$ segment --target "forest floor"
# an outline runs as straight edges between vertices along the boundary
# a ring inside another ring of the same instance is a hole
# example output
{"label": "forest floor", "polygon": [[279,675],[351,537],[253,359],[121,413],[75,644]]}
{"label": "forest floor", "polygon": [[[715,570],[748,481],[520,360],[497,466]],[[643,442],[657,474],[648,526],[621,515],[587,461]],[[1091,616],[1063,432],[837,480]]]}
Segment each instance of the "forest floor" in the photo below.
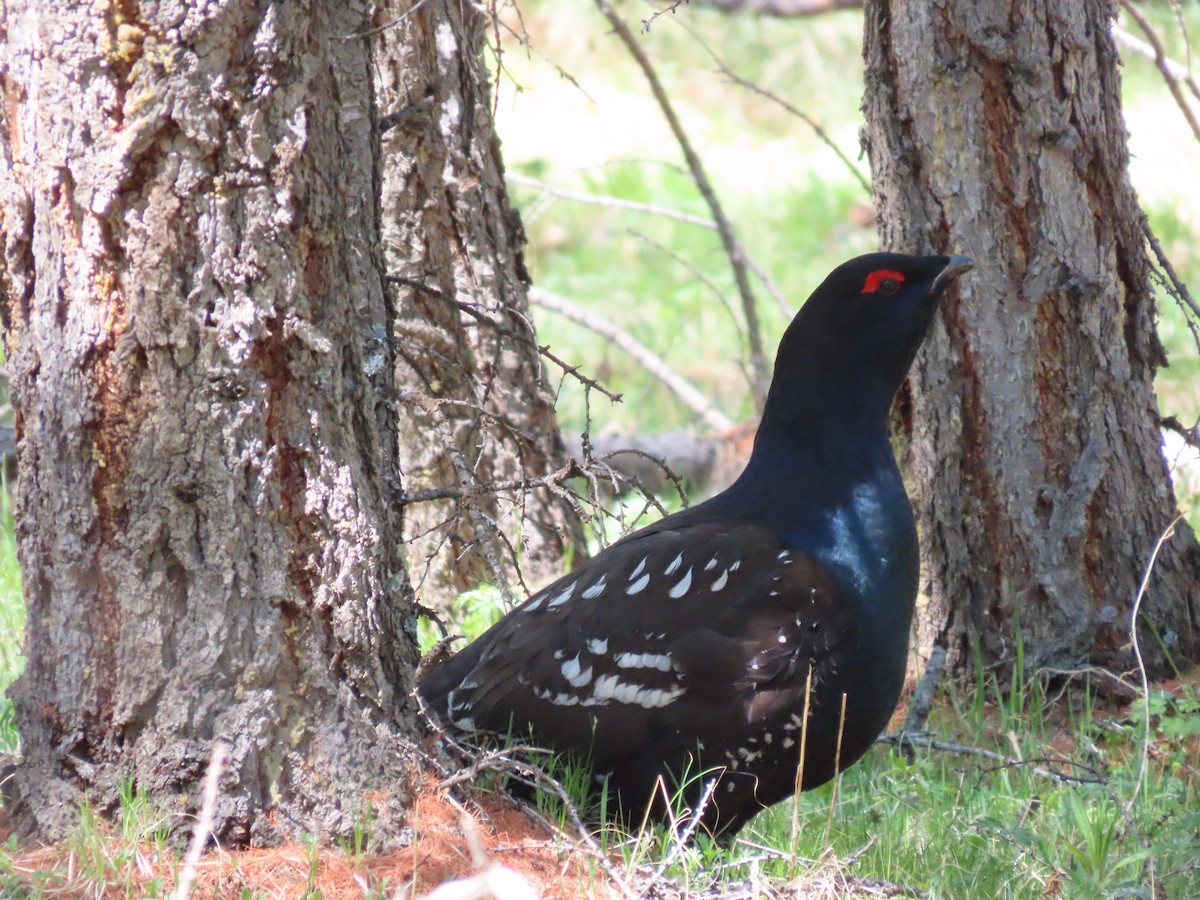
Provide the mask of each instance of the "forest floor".
{"label": "forest floor", "polygon": [[[1150,685],[1148,706],[1139,696],[1123,700],[1111,691],[1057,689],[1052,697],[1030,684],[1016,686],[1000,701],[971,697],[965,685],[947,685],[936,705],[925,741],[906,755],[881,745],[840,779],[840,789],[818,789],[795,803],[784,802],[750,823],[731,848],[684,840],[687,822],[633,836],[611,829],[587,834],[574,827],[562,804],[540,802],[538,810],[472,785],[443,788],[432,774],[423,778],[400,849],[378,854],[347,842],[331,848],[309,841],[245,850],[210,848],[193,867],[190,897],[427,899],[432,900],[570,898],[950,897],[1200,897],[1200,702],[1200,669],[1182,678]],[[7,832],[0,809],[0,897],[174,897],[187,866],[183,848],[169,841],[164,816],[134,799],[123,807],[116,826],[82,809],[78,826],[67,839],[51,847],[31,847]]]}

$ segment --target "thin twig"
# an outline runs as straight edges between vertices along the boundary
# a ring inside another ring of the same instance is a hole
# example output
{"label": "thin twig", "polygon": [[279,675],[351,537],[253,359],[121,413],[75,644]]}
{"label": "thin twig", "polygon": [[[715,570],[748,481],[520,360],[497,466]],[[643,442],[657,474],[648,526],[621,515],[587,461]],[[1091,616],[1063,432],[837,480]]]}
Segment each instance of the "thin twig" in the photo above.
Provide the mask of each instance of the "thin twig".
{"label": "thin twig", "polygon": [[902,728],[903,732],[919,732],[923,730],[927,719],[932,709],[934,696],[943,671],[947,656],[945,648],[939,645],[932,649],[925,671],[915,691]]}
{"label": "thin twig", "polygon": [[574,460],[544,476],[533,478],[516,479],[500,482],[447,485],[418,490],[396,493],[395,498],[397,503],[409,503],[428,502],[447,499],[463,499],[514,491],[523,491],[560,484],[565,481],[585,475],[581,467]]}
{"label": "thin twig", "polygon": [[[506,30],[517,40],[519,45],[525,48],[527,53],[535,54],[554,69],[560,78],[566,81],[579,91],[589,102],[595,104],[595,99],[588,93],[571,73],[533,45],[524,27],[523,18],[521,22],[522,28],[519,32],[505,21],[501,16],[495,17],[500,25]],[[517,16],[521,17],[520,10],[514,4],[513,9]]]}
{"label": "thin twig", "polygon": [[1200,450],[1200,422],[1190,428],[1185,426],[1174,416],[1160,417],[1159,423],[1161,428],[1169,430],[1179,435],[1185,443],[1194,449]]}
{"label": "thin twig", "polygon": [[[715,231],[719,231],[717,224],[712,220],[669,208],[600,194],[573,191],[553,186],[539,180],[509,172],[506,177],[512,182],[541,190],[545,194],[563,199],[609,208],[645,213]],[[743,246],[742,253],[747,266],[775,301],[785,317],[790,317],[794,310],[777,284],[767,271],[747,254]]]}
{"label": "thin twig", "polygon": [[819,139],[831,149],[868,195],[871,196],[871,186],[868,180],[817,121],[794,105],[768,90],[733,71],[702,38],[695,30],[688,28],[693,37],[710,56],[717,66],[720,73],[737,85],[776,104],[808,125]]}
{"label": "thin twig", "polygon": [[763,347],[756,303],[747,272],[744,253],[734,233],[732,226],[718,200],[699,157],[692,146],[650,61],[633,34],[608,0],[594,0],[597,7],[608,20],[645,75],[657,102],[680,147],[692,176],[716,223],[739,290],[746,320],[754,380],[756,408],[761,412],[770,378],[766,357]]}
{"label": "thin twig", "polygon": [[511,182],[533,188],[558,198],[603,207],[645,213],[715,231],[719,228],[713,220],[669,208],[606,195],[575,191],[556,187],[536,179],[509,172],[506,177]]}
{"label": "thin twig", "polygon": [[1130,630],[1132,647],[1142,687],[1142,702],[1144,713],[1144,729],[1139,762],[1139,769],[1134,789],[1125,808],[1125,814],[1129,815],[1142,788],[1148,767],[1150,728],[1149,681],[1141,649],[1137,625],[1141,607],[1158,557],[1163,546],[1175,533],[1176,526],[1183,518],[1182,514],[1177,514],[1158,539],[1148,561],[1130,613]]}
{"label": "thin twig", "polygon": [[689,0],[674,0],[668,6],[656,11],[647,19],[642,19],[642,33],[648,33],[653,23],[658,17],[667,13],[674,13],[678,7],[689,2]]}
{"label": "thin twig", "polygon": [[1194,317],[1200,318],[1200,305],[1191,295],[1186,285],[1176,272],[1169,258],[1151,227],[1148,220],[1143,217],[1142,228],[1144,236],[1154,253],[1157,263],[1167,277],[1176,300],[1184,304]]}
{"label": "thin twig", "polygon": [[[647,460],[659,468],[670,483],[680,500],[684,509],[690,504],[685,486],[680,475],[674,471],[664,458],[637,447],[624,447],[605,452],[592,457],[592,461],[599,464],[606,464],[615,457],[622,455],[631,455]],[[647,503],[665,517],[668,513],[666,509],[659,501],[654,492],[647,492],[638,479],[625,476],[610,466],[606,466],[609,478],[615,486],[619,486],[623,481],[636,487],[642,492]]]}
{"label": "thin twig", "polygon": [[215,807],[219,792],[219,783],[228,749],[226,742],[218,740],[214,745],[206,773],[202,804],[193,831],[183,870],[181,871],[176,888],[172,895],[172,900],[187,900],[195,880],[200,859],[209,837],[213,832]]}
{"label": "thin twig", "polygon": [[[1016,759],[997,752],[972,746],[938,740],[930,734],[901,732],[885,734],[879,737],[876,742],[893,746],[901,749],[910,745],[939,751],[979,757],[1000,763],[1004,767],[1014,767],[1029,766],[1033,774],[1062,783],[1103,783],[1103,780],[1095,770],[1083,764],[1070,761],[1056,761],[1047,759],[1035,760]],[[1090,773],[1089,777],[1073,776],[1039,766],[1036,762],[1058,762]]]}
{"label": "thin twig", "polygon": [[[1111,29],[1111,33],[1116,41],[1123,46],[1152,61],[1157,61],[1155,47],[1126,30],[1114,25]],[[1196,87],[1187,66],[1171,58],[1164,58],[1163,62],[1175,77],[1181,81],[1188,84],[1191,90],[1196,94]]]}
{"label": "thin twig", "polygon": [[[436,399],[409,389],[398,387],[396,392],[400,399],[426,413],[434,429],[462,487],[468,490],[476,480],[472,468],[459,447],[449,422]],[[495,522],[475,504],[467,504],[467,513],[475,528],[481,553],[497,588],[507,608],[511,608],[516,604],[498,553],[496,544],[499,532]]]}
{"label": "thin twig", "polygon": [[710,399],[683,377],[669,367],[663,359],[627,332],[607,319],[589,312],[561,295],[535,287],[529,290],[529,299],[535,304],[558,313],[608,339],[631,356],[650,374],[657,379],[700,417],[710,429],[721,432],[731,429],[735,423],[714,407]]}
{"label": "thin twig", "polygon": [[1119,0],[1121,8],[1137,23],[1154,49],[1155,63],[1168,87],[1171,94],[1196,138],[1200,142],[1200,125],[1180,87],[1179,81],[1168,64],[1168,59],[1160,39],[1147,19],[1130,0]]}
{"label": "thin twig", "polygon": [[[649,881],[639,886],[641,894],[646,895],[664,876],[666,871],[675,860],[695,832],[711,799],[719,779],[715,777],[707,780],[699,801],[689,818],[682,832],[676,832],[672,840],[671,849],[658,865]],[[669,797],[664,801],[670,806]]]}
{"label": "thin twig", "polygon": [[788,19],[816,16],[832,12],[848,10],[860,10],[863,5],[862,0],[697,0],[697,5],[708,6],[730,13],[751,13],[758,16],[769,16],[773,18]]}
{"label": "thin twig", "polygon": [[[582,374],[579,366],[570,365],[549,350],[549,345],[539,345],[534,338],[527,334],[522,334],[507,326],[468,303],[454,299],[439,289],[422,281],[398,275],[387,275],[387,281],[419,290],[431,297],[453,304],[460,310],[481,323],[491,327],[500,334],[533,346],[539,354],[552,362],[566,374],[575,378],[587,388],[596,390],[615,403],[621,402],[622,398],[621,394],[611,392],[600,383]],[[510,310],[509,314],[515,317],[516,313]]]}
{"label": "thin twig", "polygon": [[[738,318],[735,310],[729,299],[711,277],[683,255],[641,233],[631,232],[635,238],[642,241],[673,260],[693,275],[696,280],[710,291],[716,300],[720,302],[728,313],[737,330],[739,338],[746,338],[747,334]],[[744,361],[744,356],[739,356],[739,366],[753,392],[755,391],[753,371],[747,371]]]}

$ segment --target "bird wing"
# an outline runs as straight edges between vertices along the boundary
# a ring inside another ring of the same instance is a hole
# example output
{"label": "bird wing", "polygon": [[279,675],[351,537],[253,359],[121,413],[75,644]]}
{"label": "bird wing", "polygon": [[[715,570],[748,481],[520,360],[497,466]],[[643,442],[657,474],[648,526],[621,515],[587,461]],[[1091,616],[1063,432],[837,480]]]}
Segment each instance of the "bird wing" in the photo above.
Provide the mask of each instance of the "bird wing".
{"label": "bird wing", "polygon": [[711,523],[637,533],[541,591],[426,679],[420,689],[435,709],[460,728],[551,736],[556,749],[590,751],[597,764],[646,752],[649,747],[744,729],[803,699],[810,670],[817,679],[837,666],[840,646],[851,639],[852,609],[826,570],[811,556],[783,547],[772,531],[756,525]]}

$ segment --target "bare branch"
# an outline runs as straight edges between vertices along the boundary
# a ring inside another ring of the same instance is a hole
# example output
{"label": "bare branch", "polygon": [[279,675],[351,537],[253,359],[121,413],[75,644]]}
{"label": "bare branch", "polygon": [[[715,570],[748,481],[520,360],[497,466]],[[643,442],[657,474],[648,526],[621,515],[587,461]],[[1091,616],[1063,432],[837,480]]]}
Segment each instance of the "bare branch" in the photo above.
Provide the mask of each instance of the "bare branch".
{"label": "bare branch", "polygon": [[448,485],[401,493],[396,496],[396,502],[401,503],[427,502],[446,499],[463,499],[512,491],[522,491],[559,484],[570,479],[587,476],[574,459],[566,465],[545,476],[529,479],[514,479],[507,481],[482,484]]}
{"label": "bare branch", "polygon": [[867,194],[871,195],[871,184],[848,156],[842,151],[819,123],[797,107],[772,92],[734,72],[726,64],[694,30],[689,29],[695,38],[718,66],[720,73],[738,85],[776,104],[808,125],[820,140],[833,151]]}
{"label": "bare branch", "polygon": [[1200,423],[1189,427],[1183,425],[1176,416],[1160,417],[1159,423],[1161,428],[1169,430],[1179,435],[1187,445],[1196,450],[1200,450]]}
{"label": "bare branch", "polygon": [[[428,415],[461,485],[468,489],[475,480],[471,467],[454,438],[451,427],[437,400],[409,389],[397,387],[397,394],[402,400],[420,409]],[[494,521],[474,504],[468,504],[468,514],[477,533],[479,547],[489,571],[507,607],[512,608],[515,603],[507,578],[497,552],[498,530]]]}
{"label": "bare branch", "polygon": [[[720,230],[714,221],[673,209],[605,195],[573,191],[553,186],[538,180],[510,172],[507,177],[511,182],[540,190],[546,195],[602,207],[645,213],[715,231]],[[743,246],[742,251],[748,267],[776,302],[785,318],[790,318],[794,310],[775,281],[757,262],[746,253]]]}
{"label": "bare branch", "polygon": [[648,372],[657,379],[700,417],[710,429],[725,432],[735,424],[714,406],[710,399],[682,376],[669,367],[663,359],[627,332],[607,319],[589,312],[561,295],[536,287],[530,289],[529,296],[531,301],[541,307],[554,311],[608,339],[631,356]]}
{"label": "bare branch", "polygon": [[1148,220],[1143,216],[1142,227],[1143,233],[1154,254],[1158,265],[1167,280],[1169,289],[1177,301],[1185,307],[1185,312],[1190,312],[1189,325],[1200,319],[1200,306],[1192,296],[1186,284],[1176,272],[1170,260],[1150,225]]}
{"label": "bare branch", "polygon": [[702,162],[692,146],[652,65],[636,38],[608,0],[595,0],[596,6],[609,21],[618,37],[625,45],[645,75],[657,102],[680,147],[696,185],[713,215],[741,297],[747,328],[754,383],[756,407],[761,412],[769,384],[770,374],[763,346],[755,298],[748,277],[744,252],[706,174]]}
{"label": "bare branch", "polygon": [[[1110,30],[1117,43],[1152,61],[1156,61],[1156,54],[1154,46],[1124,29],[1114,25]],[[1176,78],[1189,84],[1195,94],[1196,89],[1188,68],[1183,64],[1171,58],[1164,58],[1163,62]]]}
{"label": "bare branch", "polygon": [[[509,32],[528,53],[532,53],[536,55],[555,70],[559,77],[569,83],[576,89],[590,102],[594,104],[595,100],[569,71],[535,47],[526,32],[522,20],[522,30],[519,32],[510,25],[500,16],[495,17],[499,25]],[[514,4],[512,8],[520,19],[520,9]]]}
{"label": "bare branch", "polygon": [[428,295],[455,305],[463,312],[480,322],[489,326],[501,334],[534,346],[540,355],[551,361],[565,373],[577,379],[586,387],[597,391],[616,403],[621,402],[622,398],[620,394],[611,392],[600,383],[582,374],[579,366],[570,365],[549,350],[549,345],[540,345],[528,334],[521,334],[476,308],[474,305],[453,299],[437,288],[418,280],[396,275],[390,275],[386,278],[391,282],[422,291]]}
{"label": "bare branch", "polygon": [[935,646],[931,652],[925,671],[914,693],[903,727],[903,732],[921,732],[932,709],[933,699],[944,668],[947,656],[945,648],[941,646]]}
{"label": "bare branch", "polygon": [[[938,751],[974,756],[994,761],[1005,767],[1030,766],[1033,774],[1062,783],[1103,783],[1103,779],[1097,771],[1086,765],[1071,761],[1043,759],[1017,759],[988,749],[938,740],[932,734],[900,732],[882,735],[875,742],[894,746],[902,750],[907,746],[922,747]],[[1078,776],[1043,767],[1037,763],[1056,763],[1086,772],[1087,776]]]}
{"label": "bare branch", "polygon": [[862,0],[697,0],[697,5],[713,7],[729,13],[750,13],[777,18],[794,18],[814,16],[829,12],[862,8]]}
{"label": "bare branch", "polygon": [[172,895],[172,900],[188,900],[195,879],[200,858],[209,838],[213,833],[216,801],[218,797],[220,780],[229,747],[223,740],[218,740],[213,747],[206,773],[202,803],[193,831],[183,870],[181,871],[177,886]]}
{"label": "bare branch", "polygon": [[645,213],[711,230],[718,230],[717,224],[712,220],[665,207],[617,198],[612,196],[573,191],[553,186],[539,180],[509,172],[506,177],[511,182],[540,190],[545,193],[558,198],[609,208]]}
{"label": "bare branch", "polygon": [[678,7],[689,2],[689,0],[673,0],[665,7],[656,11],[647,19],[641,21],[643,33],[648,33],[653,23],[658,17],[667,13],[674,14]]}
{"label": "bare branch", "polygon": [[[1154,51],[1154,60],[1175,101],[1197,140],[1200,141],[1200,124],[1182,91],[1179,80],[1170,65],[1160,38],[1142,12],[1129,0],[1120,0],[1120,6],[1140,27]],[[1194,83],[1188,79],[1196,95],[1200,98],[1200,91],[1196,91]]]}

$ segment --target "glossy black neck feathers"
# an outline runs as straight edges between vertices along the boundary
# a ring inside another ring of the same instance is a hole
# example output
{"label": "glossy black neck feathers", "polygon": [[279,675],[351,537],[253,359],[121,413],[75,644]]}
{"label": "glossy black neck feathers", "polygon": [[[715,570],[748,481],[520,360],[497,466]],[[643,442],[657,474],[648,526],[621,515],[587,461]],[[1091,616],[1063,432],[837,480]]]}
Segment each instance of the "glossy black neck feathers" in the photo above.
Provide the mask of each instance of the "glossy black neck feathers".
{"label": "glossy black neck feathers", "polygon": [[755,505],[757,494],[770,506],[779,495],[805,494],[808,512],[820,511],[822,495],[831,499],[878,471],[895,470],[887,429],[888,409],[932,323],[939,295],[951,280],[970,266],[966,258],[946,256],[914,257],[878,252],[856,258],[837,267],[813,293],[794,318],[780,344],[772,383],[750,461],[726,501]]}

